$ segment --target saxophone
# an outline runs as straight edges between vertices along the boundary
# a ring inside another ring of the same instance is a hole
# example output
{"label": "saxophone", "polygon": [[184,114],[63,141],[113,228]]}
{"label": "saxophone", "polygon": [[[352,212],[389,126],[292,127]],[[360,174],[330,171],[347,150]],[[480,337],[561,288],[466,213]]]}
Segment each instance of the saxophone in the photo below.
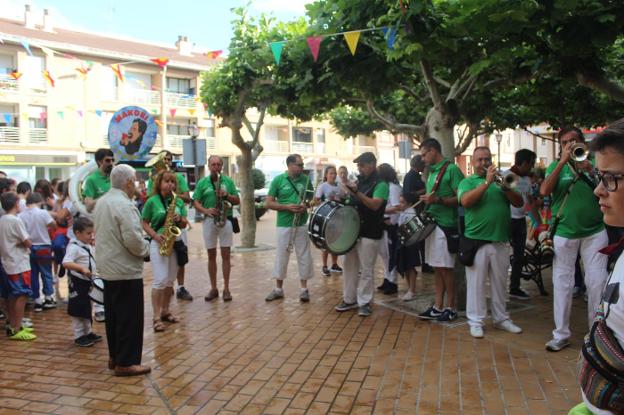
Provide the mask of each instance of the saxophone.
{"label": "saxophone", "polygon": [[219,174],[216,187],[214,185],[216,199],[216,203],[215,207],[219,212],[219,214],[214,216],[214,222],[215,226],[220,228],[225,226],[227,218],[227,213],[231,205],[228,201],[224,201],[220,194],[221,188],[221,174]]}
{"label": "saxophone", "polygon": [[181,229],[174,224],[175,208],[176,207],[177,195],[172,191],[172,199],[167,209],[167,212],[164,224],[164,230],[162,235],[163,241],[160,246],[159,251],[160,255],[165,256],[170,256],[173,251],[173,246],[175,241],[177,237],[181,235]]}

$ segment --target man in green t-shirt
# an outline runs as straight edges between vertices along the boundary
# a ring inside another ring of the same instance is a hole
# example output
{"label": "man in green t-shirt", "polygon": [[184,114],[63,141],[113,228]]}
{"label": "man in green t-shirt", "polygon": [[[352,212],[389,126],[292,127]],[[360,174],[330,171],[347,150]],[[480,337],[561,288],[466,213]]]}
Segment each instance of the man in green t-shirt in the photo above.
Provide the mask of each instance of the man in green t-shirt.
{"label": "man in green t-shirt", "polygon": [[283,281],[286,277],[288,262],[292,249],[296,252],[301,290],[299,298],[303,302],[309,302],[309,292],[307,288],[307,280],[313,277],[313,264],[307,230],[307,220],[308,216],[306,203],[312,200],[314,196],[314,189],[308,176],[303,173],[304,164],[301,156],[297,154],[291,154],[286,158],[287,171],[277,176],[272,180],[265,203],[265,208],[277,210],[277,241],[275,265],[273,276],[276,280],[276,288],[266,297],[266,301],[272,301],[284,297],[283,288]]}
{"label": "man in green t-shirt", "polygon": [[211,301],[218,298],[217,279],[217,245],[221,247],[222,268],[224,284],[224,288],[222,297],[224,301],[231,301],[232,297],[229,288],[229,282],[231,265],[230,260],[230,252],[233,240],[232,213],[232,207],[228,208],[226,215],[228,219],[222,227],[217,223],[219,216],[223,213],[218,209],[217,202],[220,197],[223,207],[226,201],[232,206],[240,203],[238,191],[232,179],[222,174],[223,162],[219,156],[211,156],[208,160],[210,174],[200,180],[195,187],[194,196],[194,205],[196,210],[206,216],[203,222],[203,236],[208,255],[208,270],[211,288],[208,294],[204,297],[205,301]]}
{"label": "man in green t-shirt", "polygon": [[[185,280],[185,265],[178,267],[178,273],[176,278],[178,285],[176,292],[176,298],[187,301],[192,301],[193,297],[184,286]],[[189,187],[186,179],[184,175],[176,171],[176,178],[177,182],[176,191],[176,195],[185,203],[190,203],[191,199],[189,191]],[[163,159],[165,162],[169,170],[173,170],[173,156],[171,152],[167,150],[164,150],[165,155]],[[153,187],[153,179],[157,174],[151,174],[147,184],[147,195],[148,199],[152,195]],[[185,227],[182,231],[182,239],[188,247],[188,239],[187,230]]]}
{"label": "man in green t-shirt", "polygon": [[492,164],[492,156],[488,147],[478,147],[473,151],[472,162],[476,173],[461,181],[458,188],[458,199],[465,210],[465,226],[464,237],[473,241],[487,241],[477,249],[472,266],[466,266],[467,295],[466,312],[469,323],[471,336],[482,339],[484,322],[487,313],[486,294],[486,283],[489,276],[491,292],[491,310],[494,327],[513,333],[521,333],[521,329],[512,322],[506,309],[506,291],[507,272],[509,265],[508,243],[510,238],[510,204],[520,208],[523,204],[522,196],[509,188],[494,184],[498,169]]}
{"label": "man in green t-shirt", "polygon": [[[95,152],[94,157],[99,168],[87,176],[84,183],[83,193],[85,206],[89,212],[93,212],[98,198],[99,198],[109,191],[111,187],[110,175],[115,161],[113,152],[109,149],[105,148],[100,148]],[[94,319],[98,322],[105,322],[105,313],[104,306],[94,302]]]}
{"label": "man in green t-shirt", "polygon": [[345,255],[343,277],[343,301],[335,307],[336,311],[342,312],[357,308],[359,316],[366,317],[372,313],[372,303],[374,288],[374,268],[383,234],[383,227],[385,208],[389,195],[389,185],[378,176],[376,165],[376,156],[371,152],[365,152],[352,161],[358,165],[359,174],[357,183],[343,183],[350,193],[360,216],[360,228],[359,237],[354,247]]}
{"label": "man in green t-shirt", "polygon": [[[426,193],[419,198],[427,205],[426,211],[432,216],[436,223],[435,230],[425,239],[425,257],[421,260],[434,268],[436,281],[435,286],[435,301],[433,305],[419,315],[420,319],[446,321],[451,321],[457,318],[454,279],[455,253],[449,252],[447,234],[456,236],[458,227],[457,204],[458,206],[457,191],[459,184],[464,178],[462,171],[452,162],[442,156],[440,143],[435,139],[431,138],[422,142],[420,150],[423,161],[429,168],[429,175],[425,185]],[[437,188],[433,192],[436,181],[438,183]],[[445,293],[447,304],[444,308]]]}
{"label": "man in green t-shirt", "polygon": [[579,251],[583,263],[588,296],[588,321],[591,327],[596,307],[599,303],[602,290],[608,275],[607,270],[607,256],[597,252],[609,243],[598,202],[593,193],[595,186],[592,163],[588,160],[575,162],[572,157],[571,150],[575,143],[585,143],[584,134],[577,128],[564,128],[558,134],[561,150],[560,159],[553,161],[546,171],[546,177],[541,186],[540,193],[545,196],[552,194],[552,218],[559,217],[559,222],[554,218],[555,234],[553,241],[554,248],[553,271],[553,292],[555,329],[551,340],[546,343],[546,350],[556,352],[568,346],[571,333],[569,325],[574,283],[575,264]]}

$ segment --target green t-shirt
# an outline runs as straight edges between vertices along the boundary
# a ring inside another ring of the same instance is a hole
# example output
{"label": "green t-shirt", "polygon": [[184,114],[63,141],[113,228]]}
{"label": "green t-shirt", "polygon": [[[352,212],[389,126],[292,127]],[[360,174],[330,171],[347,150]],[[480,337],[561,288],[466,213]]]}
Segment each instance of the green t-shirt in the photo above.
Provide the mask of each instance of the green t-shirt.
{"label": "green t-shirt", "polygon": [[[556,235],[571,239],[583,238],[594,234],[604,229],[603,217],[593,191],[580,176],[572,188],[570,195],[567,199],[566,203],[560,213],[560,220],[556,230]],[[552,204],[551,211],[554,218],[560,210],[561,205],[564,199],[568,188],[574,179],[575,175],[567,163],[561,171],[557,183],[552,192]],[[556,167],[558,161],[554,160],[548,167],[546,173],[547,178]]]}
{"label": "green t-shirt", "polygon": [[[189,187],[186,179],[183,174],[179,173],[176,173],[177,184],[176,189],[176,193],[184,193],[189,191]],[[147,184],[147,194],[150,196],[153,190],[153,182],[151,178],[152,177],[150,177]]]}
{"label": "green t-shirt", "polygon": [[110,177],[103,174],[98,167],[97,170],[88,175],[86,179],[83,192],[83,196],[93,199],[97,199],[104,194],[110,190],[111,186]]}
{"label": "green t-shirt", "polygon": [[[216,181],[213,186],[210,175],[200,179],[196,186],[193,196],[193,200],[198,200],[204,208],[212,208],[216,207],[216,196],[215,191]],[[225,189],[230,195],[238,196],[238,191],[232,179],[229,177],[222,175],[221,178],[221,188]],[[232,216],[232,209],[228,209],[227,216]]]}
{"label": "green t-shirt", "polygon": [[[511,215],[510,217],[510,203],[498,185],[491,184],[483,195],[479,202],[471,207],[465,208],[465,236],[469,238],[497,242],[505,242],[509,241],[510,237]],[[465,178],[459,183],[458,192],[458,199],[461,204],[461,198],[464,193],[474,189],[485,182],[485,178],[474,174]]]}
{"label": "green t-shirt", "polygon": [[[435,192],[435,195],[441,198],[448,198],[456,195],[459,184],[464,178],[462,171],[454,163],[450,163],[447,167],[443,177],[442,177],[438,187]],[[433,217],[438,225],[446,227],[453,227],[457,226],[458,216],[457,207],[451,207],[440,204],[430,204],[427,208],[427,212]],[[438,163],[430,166],[430,170],[426,185],[426,192],[430,193],[434,186],[437,177],[442,167],[448,160],[444,159]]]}
{"label": "green t-shirt", "polygon": [[389,186],[388,182],[384,181],[379,181],[375,186],[373,193],[372,198],[378,198],[387,201],[389,197]]}
{"label": "green t-shirt", "polygon": [[[295,178],[289,180],[288,173],[282,173],[274,178],[271,183],[269,190],[268,195],[274,197],[278,204],[299,204],[301,196],[305,192],[305,200],[308,201],[312,200],[314,196],[314,191],[313,186],[307,175],[301,174]],[[287,211],[277,211],[277,227],[292,227],[294,220],[294,213]],[[308,215],[307,212],[300,214],[298,222],[295,226],[300,226],[306,223]],[[305,190],[307,182],[307,191]],[[293,184],[296,189],[293,188]]]}
{"label": "green t-shirt", "polygon": [[[156,230],[158,234],[162,234],[164,230],[164,221],[167,213],[167,209],[171,201],[171,197],[168,197],[165,202],[167,206],[165,207],[162,202],[160,195],[153,195],[147,199],[142,211],[142,219],[149,222],[152,229]],[[187,217],[187,210],[183,201],[179,198],[176,198],[176,204],[175,213],[183,217]]]}

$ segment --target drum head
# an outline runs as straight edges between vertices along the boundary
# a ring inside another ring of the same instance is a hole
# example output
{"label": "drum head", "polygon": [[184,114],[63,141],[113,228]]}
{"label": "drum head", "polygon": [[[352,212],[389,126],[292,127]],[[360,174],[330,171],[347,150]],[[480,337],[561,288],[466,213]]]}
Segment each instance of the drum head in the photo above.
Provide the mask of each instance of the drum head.
{"label": "drum head", "polygon": [[349,251],[356,243],[360,228],[360,219],[356,209],[351,206],[343,206],[338,209],[334,210],[325,228],[325,240],[328,251],[336,255],[340,255]]}

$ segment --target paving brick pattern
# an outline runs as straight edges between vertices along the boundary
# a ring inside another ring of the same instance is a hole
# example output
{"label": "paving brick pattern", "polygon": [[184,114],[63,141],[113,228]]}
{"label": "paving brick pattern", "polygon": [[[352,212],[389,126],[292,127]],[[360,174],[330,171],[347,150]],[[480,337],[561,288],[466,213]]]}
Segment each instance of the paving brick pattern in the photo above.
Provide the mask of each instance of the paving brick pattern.
{"label": "paving brick pattern", "polygon": [[[107,369],[106,341],[89,348],[79,348],[72,345],[71,324],[63,307],[32,315],[39,338],[31,343],[13,342],[1,337],[2,362],[0,368],[0,414],[25,413],[86,414],[128,413],[133,414],[371,414],[564,414],[581,399],[575,376],[575,364],[586,325],[583,300],[576,300],[573,309],[573,346],[555,355],[543,350],[552,329],[551,297],[539,297],[533,283],[524,283],[533,297],[529,306],[511,314],[525,332],[515,336],[486,326],[485,339],[476,340],[469,336],[467,324],[448,326],[420,321],[413,316],[376,304],[371,318],[360,318],[353,312],[337,313],[332,309],[341,299],[341,276],[325,278],[319,275],[310,282],[311,303],[299,303],[297,278],[289,278],[285,284],[286,299],[266,304],[264,298],[272,287],[273,250],[233,255],[232,303],[202,301],[207,291],[206,256],[200,248],[201,230],[197,225],[191,233],[191,261],[187,269],[187,287],[196,297],[192,303],[174,301],[173,311],[183,319],[179,325],[169,325],[164,333],[152,333],[149,297],[149,265],[146,271],[146,319],[144,363],[152,367],[152,373],[146,377],[116,378]],[[270,244],[272,224],[270,218],[261,220],[262,235]],[[432,275],[426,274],[419,279],[423,291],[432,289]],[[104,325],[94,322],[97,333],[104,334]],[[296,267],[291,263],[290,276],[296,276]]]}

